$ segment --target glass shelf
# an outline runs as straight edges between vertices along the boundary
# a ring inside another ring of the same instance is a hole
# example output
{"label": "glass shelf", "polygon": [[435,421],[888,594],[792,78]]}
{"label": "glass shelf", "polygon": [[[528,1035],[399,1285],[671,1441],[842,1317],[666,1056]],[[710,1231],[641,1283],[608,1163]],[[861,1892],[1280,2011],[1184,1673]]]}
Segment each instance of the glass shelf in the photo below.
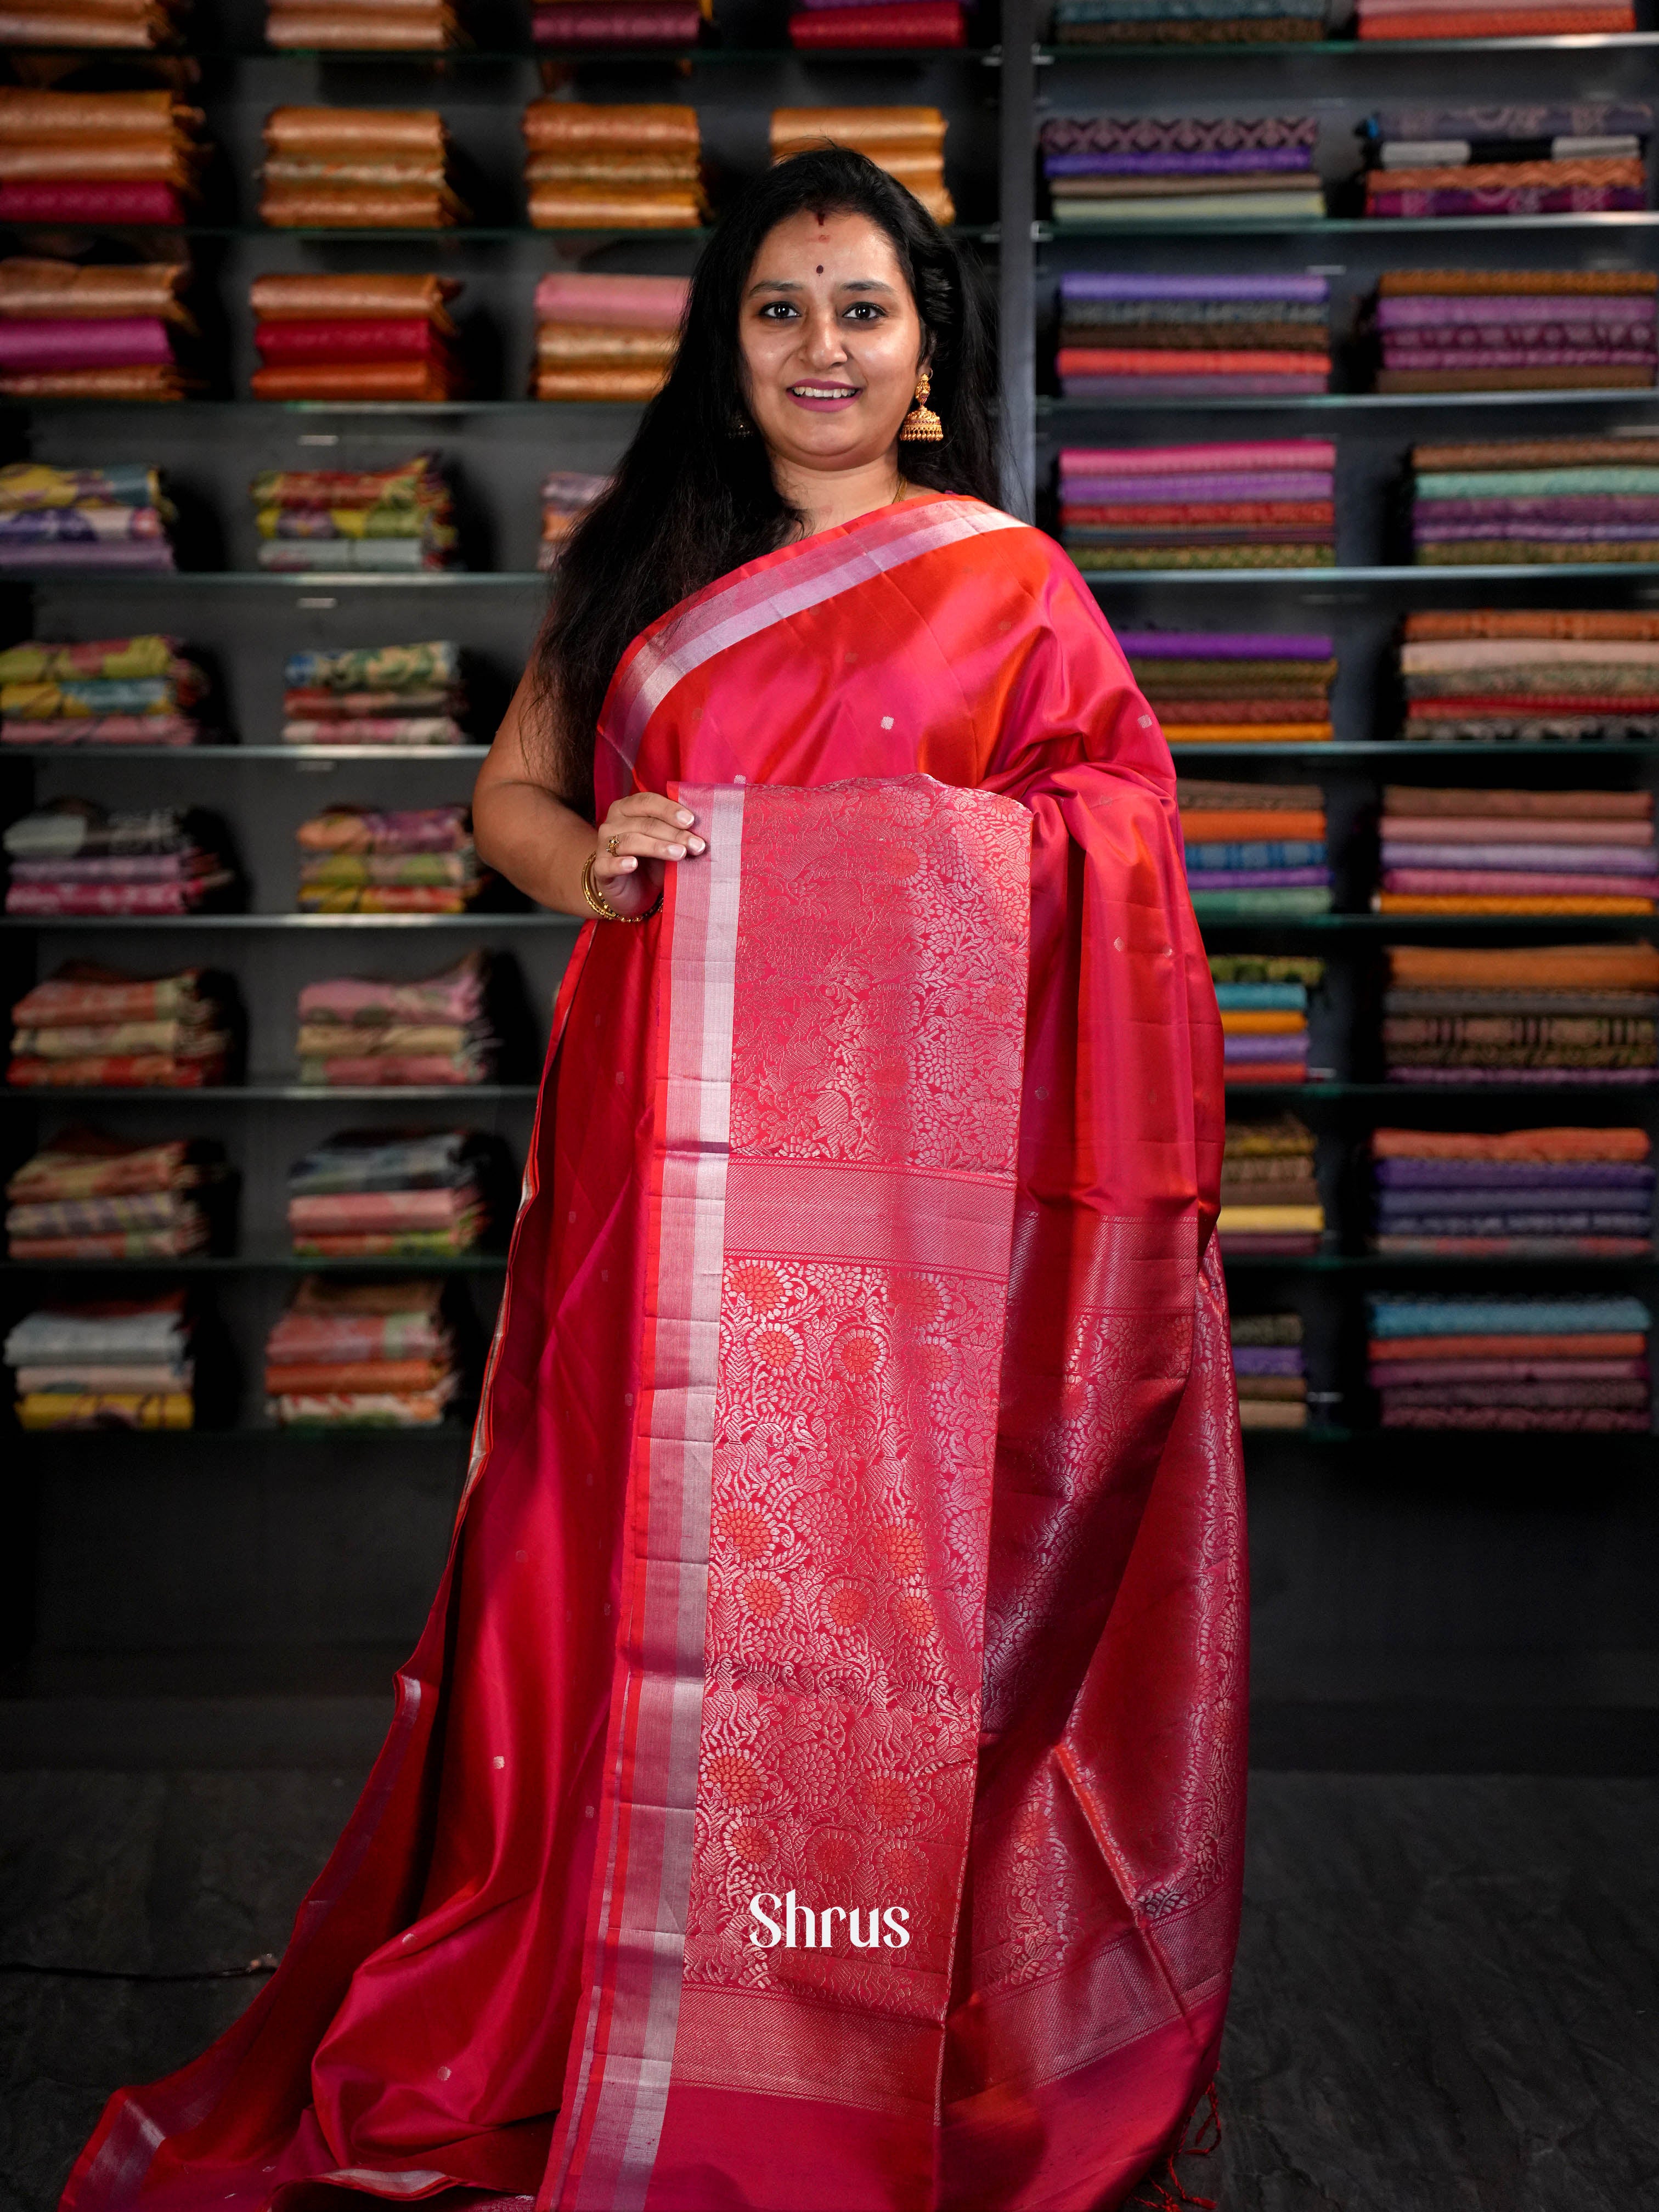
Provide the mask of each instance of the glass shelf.
{"label": "glass shelf", "polygon": [[210,932],[337,929],[358,930],[461,930],[469,932],[574,930],[580,926],[574,916],[549,912],[473,912],[455,915],[412,914],[209,913],[184,915],[6,915],[0,918],[0,928],[8,932],[110,931]]}
{"label": "glass shelf", "polygon": [[[152,238],[163,232],[167,237],[195,240],[300,240],[312,244],[334,242],[387,245],[409,241],[427,250],[446,242],[464,245],[532,239],[587,242],[582,251],[591,252],[610,244],[689,241],[700,246],[714,234],[713,228],[655,227],[635,229],[616,226],[541,228],[524,222],[495,226],[456,226],[434,228],[280,226],[255,223],[222,225],[151,225],[94,222],[8,221],[0,222],[0,234],[50,229],[82,235]],[[957,240],[995,243],[1000,234],[998,225],[950,225],[946,234]],[[163,407],[184,403],[146,402],[149,407]]]}
{"label": "glass shelf", "polygon": [[1563,392],[1401,393],[1343,392],[1284,397],[1214,397],[1194,398],[1129,398],[1097,400],[1039,394],[1036,404],[1039,434],[1047,418],[1082,419],[1126,413],[1289,412],[1304,414],[1385,413],[1422,409],[1475,408],[1481,409],[1548,406],[1603,406],[1623,404],[1650,404],[1659,399],[1659,386],[1631,389],[1602,389]]}
{"label": "glass shelf", "polygon": [[1065,44],[1039,47],[1038,57],[1042,64],[1103,64],[1127,60],[1155,60],[1185,66],[1198,61],[1296,58],[1338,58],[1347,61],[1391,56],[1440,57],[1451,54],[1542,53],[1563,56],[1650,51],[1659,46],[1659,33],[1633,33],[1398,40],[1323,40],[1253,43]]}
{"label": "glass shelf", "polygon": [[343,588],[546,590],[548,578],[544,573],[453,569],[437,571],[395,572],[305,570],[277,573],[258,570],[112,570],[68,568],[38,569],[0,568],[0,589],[9,584],[46,586],[92,586],[106,592],[114,589],[216,589],[234,588],[335,590]]}
{"label": "glass shelf", "polygon": [[0,411],[34,414],[45,411],[81,413],[118,410],[162,420],[198,416],[217,417],[240,415],[272,423],[285,417],[337,416],[375,418],[460,419],[473,416],[541,416],[552,425],[592,408],[607,419],[641,411],[646,402],[622,400],[546,401],[529,398],[413,402],[323,400],[266,401],[251,398],[204,398],[159,402],[108,397],[63,396],[29,399],[0,397]]}
{"label": "glass shelf", "polygon": [[1498,1269],[1504,1273],[1572,1270],[1655,1273],[1659,1265],[1653,1258],[1615,1259],[1416,1257],[1325,1253],[1310,1255],[1278,1257],[1225,1252],[1221,1253],[1224,1271],[1229,1274],[1240,1271],[1281,1273],[1347,1273],[1377,1276],[1418,1271],[1462,1273]]}
{"label": "glass shelf", "polygon": [[1659,755],[1659,740],[1585,744],[1524,744],[1492,741],[1445,741],[1436,743],[1391,739],[1320,743],[1170,743],[1177,769],[1184,761],[1233,762],[1242,766],[1251,760],[1369,761],[1403,769],[1423,760],[1502,761],[1506,766],[1530,769],[1543,762],[1570,762],[1573,767],[1617,759],[1645,760]]}
{"label": "glass shelf", "polygon": [[1276,917],[1261,915],[1228,921],[1199,913],[1200,933],[1246,932],[1395,934],[1427,929],[1459,937],[1482,937],[1496,931],[1514,931],[1600,934],[1650,934],[1659,928],[1659,915],[1483,915],[1336,912],[1316,915]]}
{"label": "glass shelf", "polygon": [[135,48],[83,47],[30,45],[8,48],[14,55],[72,57],[89,61],[348,64],[398,67],[497,66],[530,62],[580,65],[672,68],[683,63],[699,66],[764,67],[785,60],[864,65],[883,62],[927,62],[945,58],[999,66],[1002,56],[999,46],[953,46],[798,48],[790,44],[774,47],[667,46],[544,48],[526,45],[514,47],[373,48],[365,49],[276,47],[263,45]]}
{"label": "glass shelf", "polygon": [[86,1104],[145,1103],[166,1107],[176,1115],[186,1100],[191,1108],[204,1102],[222,1105],[304,1104],[323,1106],[332,1111],[340,1103],[389,1105],[414,1103],[452,1105],[531,1102],[537,1097],[538,1086],[533,1084],[377,1086],[374,1085],[325,1086],[258,1081],[246,1085],[193,1087],[6,1086],[0,1089],[0,1101],[34,1109],[63,1103]]}
{"label": "glass shelf", "polygon": [[1650,210],[1582,214],[1493,216],[1431,218],[1310,217],[1278,219],[1211,218],[1200,222],[1126,222],[1099,229],[1060,228],[1043,219],[1033,224],[1034,241],[1040,246],[1069,245],[1079,242],[1109,245],[1115,240],[1150,237],[1203,247],[1216,234],[1246,236],[1282,235],[1311,238],[1408,235],[1417,237],[1469,232],[1585,232],[1651,229],[1659,226],[1659,214]]}
{"label": "glass shelf", "polygon": [[118,761],[125,759],[153,762],[181,761],[191,768],[205,762],[286,762],[301,767],[319,762],[416,761],[434,765],[481,764],[489,749],[482,744],[462,747],[412,746],[201,744],[185,746],[13,744],[0,749],[0,759]]}
{"label": "glass shelf", "polygon": [[248,1438],[275,1438],[309,1444],[349,1442],[355,1447],[365,1442],[439,1444],[465,1455],[471,1447],[471,1420],[420,1425],[307,1423],[284,1427],[273,1423],[241,1423],[219,1427],[204,1426],[187,1429],[134,1428],[113,1425],[93,1428],[68,1427],[14,1431],[14,1442],[30,1447],[54,1443],[70,1445],[78,1453],[135,1439],[164,1445],[167,1449],[242,1443]]}
{"label": "glass shelf", "polygon": [[339,1259],[302,1257],[276,1245],[232,1255],[196,1255],[167,1259],[27,1261],[0,1260],[0,1275],[15,1279],[64,1274],[222,1274],[270,1273],[426,1275],[501,1273],[507,1258],[504,1250],[476,1250],[459,1255]]}
{"label": "glass shelf", "polygon": [[1503,564],[1370,566],[1301,568],[1081,571],[1096,592],[1132,586],[1158,585],[1208,590],[1221,586],[1272,586],[1308,593],[1343,586],[1392,586],[1453,592],[1471,583],[1547,581],[1558,588],[1574,580],[1626,580],[1652,586],[1659,579],[1659,564],[1587,563],[1535,565]]}

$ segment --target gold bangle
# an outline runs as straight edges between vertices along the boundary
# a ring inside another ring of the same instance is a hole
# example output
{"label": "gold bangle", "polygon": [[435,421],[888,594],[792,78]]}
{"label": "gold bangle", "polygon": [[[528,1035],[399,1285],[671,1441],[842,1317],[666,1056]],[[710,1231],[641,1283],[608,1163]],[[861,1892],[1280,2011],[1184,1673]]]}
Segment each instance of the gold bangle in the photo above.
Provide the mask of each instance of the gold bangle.
{"label": "gold bangle", "polygon": [[585,865],[581,878],[581,890],[586,903],[595,916],[603,921],[639,923],[654,916],[663,906],[663,894],[660,890],[652,907],[637,915],[626,915],[615,908],[598,889],[593,878],[593,871],[598,854],[597,848]]}

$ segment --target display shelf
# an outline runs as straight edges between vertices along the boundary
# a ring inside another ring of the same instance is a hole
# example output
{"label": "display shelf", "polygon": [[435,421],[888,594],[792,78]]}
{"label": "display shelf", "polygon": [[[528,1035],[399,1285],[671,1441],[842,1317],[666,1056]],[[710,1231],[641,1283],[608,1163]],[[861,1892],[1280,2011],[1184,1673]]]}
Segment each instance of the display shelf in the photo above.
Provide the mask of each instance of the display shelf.
{"label": "display shelf", "polygon": [[305,1443],[386,1442],[436,1444],[464,1452],[471,1449],[471,1420],[404,1427],[392,1424],[297,1424],[285,1426],[271,1422],[246,1422],[219,1427],[206,1425],[185,1429],[131,1427],[123,1425],[14,1431],[14,1435],[36,1444],[59,1443],[72,1445],[77,1453],[135,1440],[164,1443],[169,1451],[181,1446],[241,1443],[251,1439],[273,1439]]}
{"label": "display shelf", "polygon": [[177,762],[191,769],[206,762],[284,763],[300,766],[323,762],[418,762],[434,765],[481,764],[489,749],[483,745],[453,746],[283,745],[243,744],[233,742],[184,746],[8,744],[0,749],[0,760],[62,760]]}
{"label": "display shelf", "polygon": [[[424,250],[445,243],[464,246],[543,238],[553,242],[586,240],[585,252],[611,244],[691,242],[700,246],[714,235],[712,228],[594,226],[545,228],[522,222],[492,226],[360,228],[252,224],[168,226],[67,222],[50,225],[54,235],[67,234],[141,239],[300,240],[304,242],[387,245],[403,241],[420,244]],[[952,225],[948,234],[958,240],[995,244],[999,235],[998,225]],[[37,222],[0,221],[0,234],[38,233],[47,226]],[[131,403],[149,411],[185,403],[146,401]]]}
{"label": "display shelf", "polygon": [[1127,397],[1100,400],[1039,394],[1036,404],[1039,435],[1045,423],[1125,414],[1251,412],[1316,416],[1368,415],[1416,410],[1478,410],[1545,407],[1601,407],[1618,404],[1650,405],[1659,399],[1659,386],[1571,391],[1402,393],[1348,392],[1288,397],[1214,397],[1181,398]]}
{"label": "display shelf", "polygon": [[1413,1257],[1366,1254],[1323,1253],[1313,1255],[1287,1256],[1227,1253],[1224,1248],[1221,1256],[1225,1271],[1309,1275],[1339,1273],[1381,1277],[1419,1273],[1463,1274],[1498,1273],[1503,1274],[1576,1272],[1654,1274],[1659,1267],[1653,1256],[1620,1258],[1547,1257],[1479,1258],[1441,1255]]}
{"label": "display shelf", "polygon": [[549,580],[545,573],[459,569],[409,572],[304,570],[281,572],[234,569],[109,570],[59,568],[33,569],[9,567],[0,569],[0,589],[9,584],[74,588],[154,590],[337,588],[546,590]]}
{"label": "display shelf", "polygon": [[1292,57],[1358,63],[1393,56],[1436,59],[1449,54],[1486,56],[1534,53],[1564,58],[1629,52],[1647,52],[1659,47],[1659,33],[1640,31],[1613,33],[1553,34],[1505,38],[1393,40],[1328,40],[1231,44],[1158,44],[1044,45],[1036,50],[1041,65],[1105,65],[1127,60],[1152,61],[1181,65],[1256,58],[1283,60]]}
{"label": "display shelf", "polygon": [[1299,1100],[1389,1102],[1416,1106],[1441,1102],[1486,1107],[1492,1104],[1509,1111],[1543,1101],[1582,1104],[1615,1103],[1626,1110],[1649,1103],[1659,1081],[1659,1074],[1640,1085],[1579,1085],[1568,1084],[1457,1085],[1333,1080],[1279,1085],[1227,1083],[1228,1101],[1240,1106],[1252,1100],[1280,1104]]}
{"label": "display shelf", "polygon": [[1521,744],[1492,740],[1420,742],[1398,738],[1305,743],[1182,743],[1170,739],[1170,751],[1178,770],[1183,762],[1233,762],[1242,767],[1254,760],[1345,763],[1390,763],[1403,768],[1423,760],[1461,761],[1529,769],[1544,763],[1570,763],[1574,768],[1613,759],[1639,760],[1659,757],[1659,740],[1579,744]]}
{"label": "display shelf", "polygon": [[0,1090],[0,1097],[11,1106],[44,1108],[58,1104],[90,1105],[146,1103],[176,1112],[201,1104],[222,1106],[307,1105],[334,1108],[341,1104],[379,1104],[391,1110],[406,1104],[468,1106],[534,1101],[539,1086],[531,1083],[459,1085],[309,1085],[265,1079],[244,1085],[173,1088],[160,1085],[125,1087],[8,1085]]}
{"label": "display shelf", "polygon": [[1598,936],[1651,933],[1659,925],[1659,914],[1449,915],[1338,912],[1321,915],[1291,917],[1259,916],[1227,920],[1199,913],[1198,919],[1202,933],[1243,931],[1281,935],[1294,933],[1382,935],[1428,930],[1453,937],[1481,939],[1495,933],[1522,932]]}
{"label": "display shelf", "polygon": [[1080,570],[1095,591],[1152,585],[1208,590],[1222,586],[1274,586],[1305,592],[1346,586],[1401,591],[1411,588],[1455,594],[1471,584],[1547,582],[1559,589],[1576,580],[1602,582],[1619,580],[1651,586],[1659,583],[1659,564],[1585,562],[1553,564],[1386,565],[1295,568],[1231,569]]}
{"label": "display shelf", "polygon": [[389,931],[457,930],[487,935],[498,931],[574,930],[582,926],[576,916],[544,910],[532,912],[382,915],[283,913],[201,914],[186,915],[6,915],[0,918],[0,930],[35,933],[75,931],[212,933],[228,930],[235,932],[333,929]]}
{"label": "display shelf", "polygon": [[551,48],[526,44],[515,46],[366,49],[284,47],[252,44],[139,48],[85,47],[65,45],[12,46],[9,53],[101,62],[196,61],[224,65],[241,63],[371,65],[443,69],[452,65],[498,67],[531,62],[599,68],[619,65],[676,70],[680,64],[768,68],[789,61],[856,67],[950,59],[994,67],[1001,64],[1000,46],[805,48],[645,46]]}
{"label": "display shelf", "polygon": [[348,1258],[303,1257],[275,1246],[229,1255],[196,1255],[171,1258],[21,1261],[0,1259],[0,1277],[19,1279],[64,1275],[216,1275],[295,1273],[356,1275],[388,1273],[410,1276],[492,1273],[506,1268],[505,1250],[473,1251],[460,1255]]}
{"label": "display shelf", "polygon": [[1334,216],[1289,218],[1207,218],[1200,222],[1162,220],[1126,221],[1099,230],[1061,228],[1039,217],[1034,227],[1035,243],[1043,246],[1085,243],[1109,246],[1116,239],[1155,237],[1200,246],[1213,236],[1293,236],[1316,239],[1364,235],[1421,237],[1474,233],[1605,235],[1659,229],[1659,211],[1630,210],[1579,214],[1492,216],[1406,218]]}

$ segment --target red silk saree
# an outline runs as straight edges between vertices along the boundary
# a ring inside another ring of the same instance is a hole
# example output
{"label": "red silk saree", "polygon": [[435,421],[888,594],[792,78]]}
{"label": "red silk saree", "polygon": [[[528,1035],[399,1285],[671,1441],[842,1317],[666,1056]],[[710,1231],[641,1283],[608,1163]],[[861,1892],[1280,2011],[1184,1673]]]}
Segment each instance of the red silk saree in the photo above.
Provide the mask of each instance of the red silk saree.
{"label": "red silk saree", "polygon": [[1247,1630],[1241,1458],[1215,1224],[1223,1112],[1220,1025],[1186,890],[1168,749],[1086,587],[1051,540],[969,499],[900,504],[753,562],[672,611],[630,647],[608,694],[597,767],[600,811],[628,788],[680,789],[708,848],[673,872],[658,921],[583,931],[561,990],[504,1297],[449,1561],[365,1794],[299,1914],[281,1969],[226,2036],[179,2074],[115,2095],[67,2185],[64,2212],[320,2207],[353,2194],[574,2212],[962,2212],[1117,2207],[1173,2142],[1214,2070],[1237,1931],[1243,1827]]}

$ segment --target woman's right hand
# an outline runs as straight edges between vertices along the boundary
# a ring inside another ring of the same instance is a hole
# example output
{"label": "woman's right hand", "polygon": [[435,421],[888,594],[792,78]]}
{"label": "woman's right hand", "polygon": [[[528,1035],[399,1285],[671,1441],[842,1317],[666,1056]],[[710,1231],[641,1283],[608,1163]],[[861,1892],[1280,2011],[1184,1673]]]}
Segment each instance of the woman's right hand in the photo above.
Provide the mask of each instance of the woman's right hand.
{"label": "woman's right hand", "polygon": [[694,831],[695,813],[663,794],[639,791],[614,802],[598,830],[598,845],[591,876],[598,893],[620,914],[641,915],[654,903],[661,890],[667,864],[703,854],[706,841]]}

